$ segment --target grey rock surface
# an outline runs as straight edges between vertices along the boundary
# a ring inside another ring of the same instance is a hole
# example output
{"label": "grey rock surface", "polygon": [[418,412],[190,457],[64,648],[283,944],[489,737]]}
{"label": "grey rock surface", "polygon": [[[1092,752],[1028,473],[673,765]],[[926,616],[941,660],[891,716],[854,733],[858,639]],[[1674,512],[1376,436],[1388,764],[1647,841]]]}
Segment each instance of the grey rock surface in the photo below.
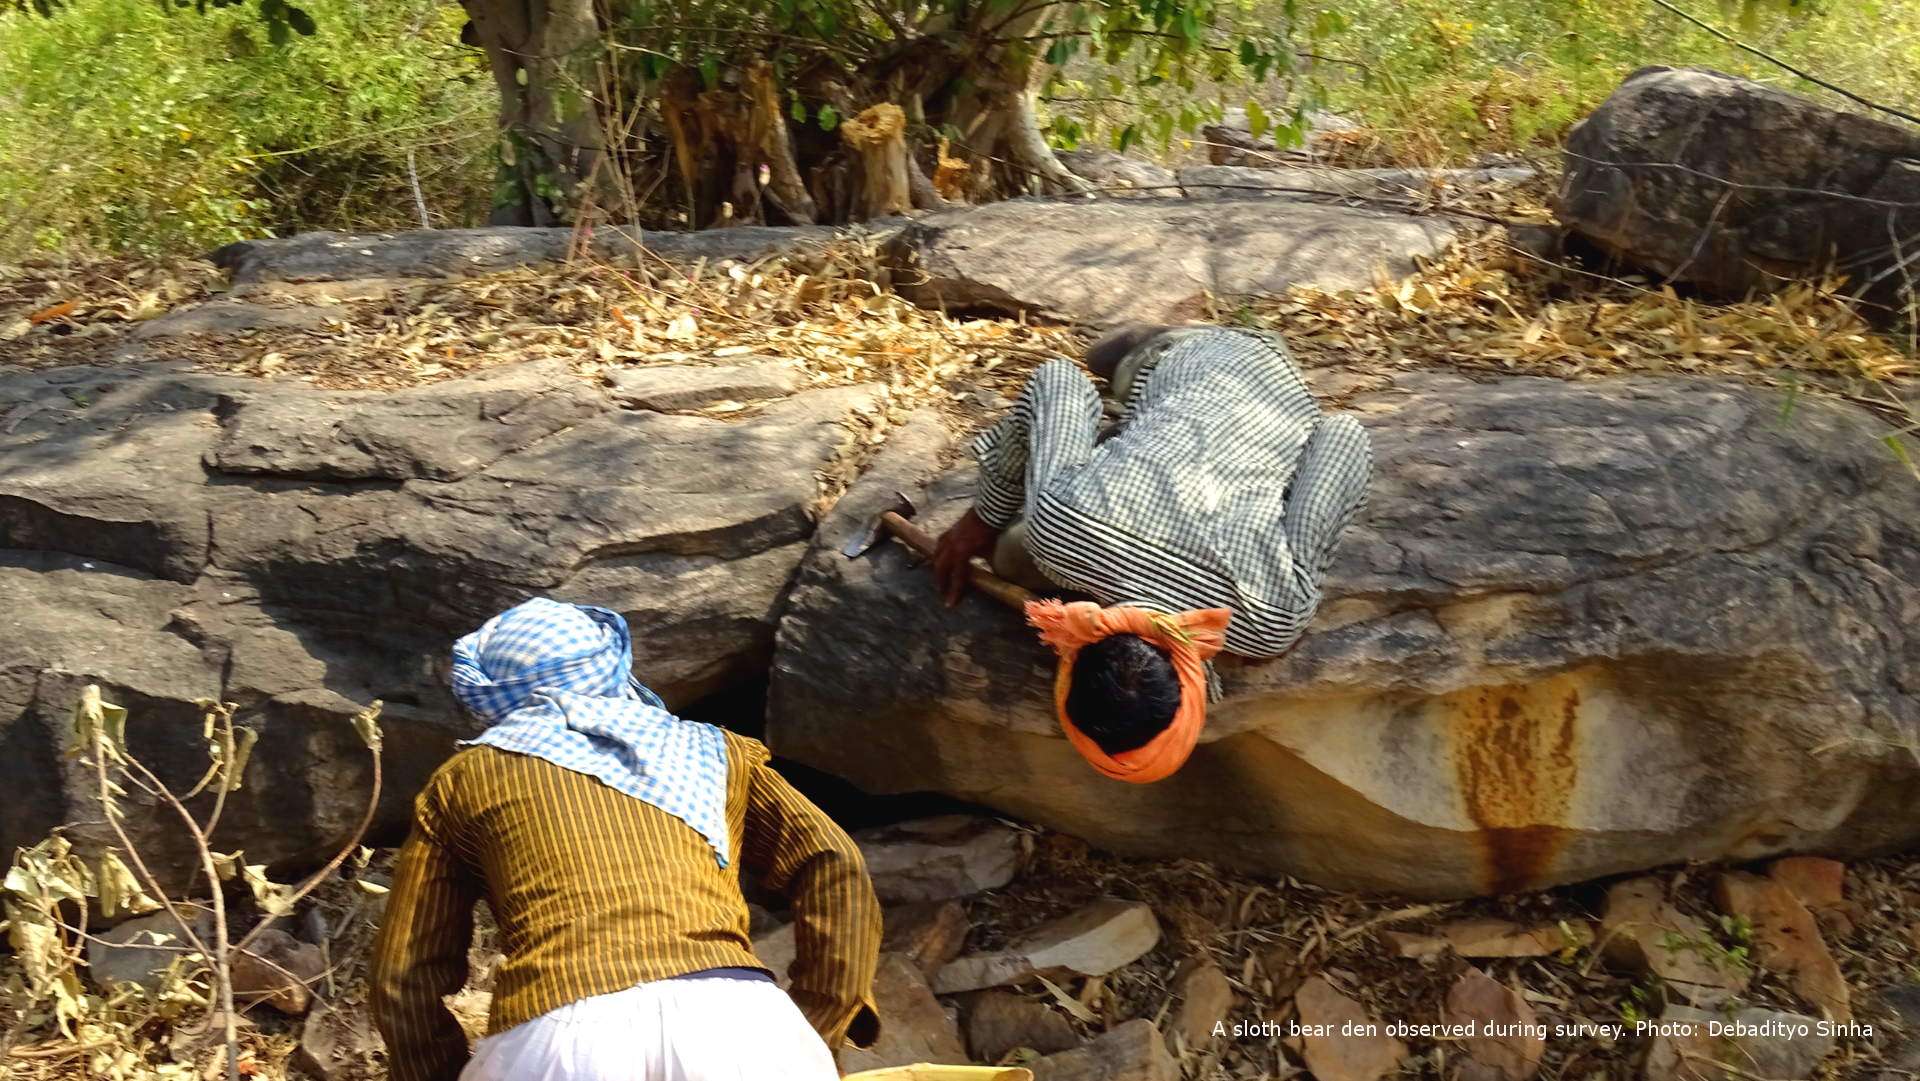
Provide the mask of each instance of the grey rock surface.
{"label": "grey rock surface", "polygon": [[1073,200],[1021,199],[931,214],[906,227],[889,247],[897,290],[922,305],[1033,316],[1102,325],[1133,321],[1175,322],[1205,314],[1205,298],[1279,293],[1296,284],[1337,290],[1372,285],[1380,269],[1395,277],[1413,271],[1415,258],[1437,255],[1455,240],[1456,228],[1448,222],[1377,209],[1257,197],[1248,198]]}
{"label": "grey rock surface", "polygon": [[1319,195],[1399,201],[1412,200],[1465,189],[1523,182],[1537,175],[1534,169],[1523,167],[1432,169],[1389,168],[1354,169],[1307,165],[1285,168],[1264,168],[1208,165],[1181,168],[1176,175],[1180,189],[1191,198],[1229,192],[1249,192],[1263,196],[1304,197]]}
{"label": "grey rock surface", "polygon": [[[329,393],[305,384],[207,376],[168,363],[11,374],[0,381],[0,612],[0,785],[27,798],[0,800],[0,848],[31,843],[57,822],[97,820],[87,778],[63,756],[70,708],[87,682],[129,709],[133,749],[183,789],[204,769],[197,698],[231,701],[262,735],[221,832],[253,862],[298,863],[330,850],[357,824],[369,788],[368,758],[345,720],[374,699],[385,702],[386,786],[376,828],[390,840],[420,785],[466,730],[435,671],[453,639],[530,594],[605,605],[625,614],[634,630],[637,673],[673,704],[700,696],[738,672],[764,667],[779,602],[806,547],[820,469],[847,438],[842,421],[869,393],[853,386],[800,392],[738,421],[617,409],[604,389],[537,362],[389,395]],[[163,863],[185,866],[178,836],[159,815],[131,814]]]}
{"label": "grey rock surface", "polygon": [[626,407],[666,412],[696,410],[725,401],[745,402],[784,397],[799,387],[800,373],[794,366],[770,357],[755,361],[710,365],[665,365],[612,369],[607,376],[614,398]]}
{"label": "grey rock surface", "polygon": [[361,234],[314,232],[282,238],[239,241],[213,252],[208,258],[229,271],[235,286],[271,281],[302,282],[381,278],[442,278],[470,276],[520,266],[564,261],[577,256],[623,260],[657,257],[671,261],[753,259],[777,252],[816,249],[840,234],[831,227],[740,226],[735,228],[685,232],[642,230],[630,227],[601,227],[582,237],[570,228],[496,227]]}
{"label": "grey rock surface", "polygon": [[[121,922],[110,928],[96,931],[86,944],[87,973],[95,987],[110,993],[120,984],[136,984],[152,992],[159,990],[170,967],[179,962],[179,974],[184,977],[194,971],[196,963],[187,959],[192,950],[174,917],[164,910]],[[191,915],[182,913],[189,920],[197,937],[204,943],[212,937],[213,921],[209,914]]]}
{"label": "grey rock surface", "polygon": [[1920,841],[1920,770],[1908,752],[1920,726],[1920,489],[1876,437],[1883,426],[1858,409],[1803,399],[1784,422],[1779,394],[1732,382],[1671,380],[1586,383],[1413,374],[1349,403],[1375,439],[1376,473],[1368,507],[1340,543],[1312,633],[1275,662],[1221,664],[1225,692],[1189,765],[1169,781],[1138,787],[1101,778],[1062,739],[1049,704],[1053,664],[1018,618],[977,594],[952,610],[937,604],[926,570],[888,549],[849,562],[836,549],[895,488],[917,494],[928,529],[940,530],[971,498],[972,469],[940,467],[943,439],[900,432],[821,528],[779,630],[767,737],[778,753],[836,773],[871,792],[943,791],[1124,853],[1197,857],[1335,886],[1434,897],[1499,893],[1690,860],[1810,851],[1849,857]]}
{"label": "grey rock surface", "polygon": [[859,831],[853,838],[860,847],[879,899],[884,904],[903,904],[963,898],[1008,884],[1019,870],[1022,854],[1020,837],[1014,830],[993,820],[962,815],[945,815]]}
{"label": "grey rock surface", "polygon": [[1057,155],[1062,164],[1072,173],[1094,184],[1103,195],[1132,197],[1135,193],[1163,197],[1178,189],[1175,174],[1164,166],[1105,148],[1061,150]]}
{"label": "grey rock surface", "polygon": [[1913,253],[1892,240],[1920,234],[1920,133],[1858,113],[1836,110],[1804,97],[1706,69],[1652,67],[1639,70],[1567,136],[1559,219],[1588,240],[1628,262],[1734,298],[1837,268],[1877,303],[1894,304],[1909,279],[1895,268]]}

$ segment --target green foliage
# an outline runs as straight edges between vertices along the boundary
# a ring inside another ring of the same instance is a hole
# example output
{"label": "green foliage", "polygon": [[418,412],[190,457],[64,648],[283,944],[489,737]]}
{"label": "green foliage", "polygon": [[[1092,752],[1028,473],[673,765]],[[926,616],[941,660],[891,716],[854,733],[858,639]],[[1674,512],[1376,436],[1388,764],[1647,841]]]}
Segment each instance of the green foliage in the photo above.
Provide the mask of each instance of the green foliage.
{"label": "green foliage", "polygon": [[[1298,141],[1306,111],[1324,108],[1368,123],[1377,141],[1361,164],[1450,164],[1487,152],[1542,154],[1557,148],[1566,131],[1638,67],[1655,64],[1708,66],[1843,104],[1837,96],[1801,81],[1645,0],[1266,0],[1245,0],[1236,20],[1292,29],[1270,72],[1256,71],[1257,54],[1243,48],[1235,66],[1206,65],[1188,87],[1169,80],[1119,80],[1081,58],[1071,61],[1048,91],[1056,144],[1067,129],[1077,141],[1102,139],[1186,158],[1196,152],[1181,139],[1156,147],[1151,120],[1129,135],[1128,126],[1185,103],[1245,105],[1250,127],[1267,128],[1282,147]],[[1920,106],[1920,4],[1912,0],[1870,0],[1842,5],[1819,5],[1791,0],[1676,0],[1677,5],[1745,41],[1844,86],[1896,106]],[[1230,37],[1216,29],[1211,40],[1226,44]]]}
{"label": "green foliage", "polygon": [[[1403,158],[1429,161],[1458,160],[1480,151],[1537,152],[1556,148],[1566,131],[1635,69],[1652,64],[1706,66],[1842,103],[1835,97],[1643,0],[1340,0],[1347,27],[1325,41],[1327,54],[1355,63],[1328,71],[1330,104],[1373,123]],[[1895,105],[1920,103],[1920,7],[1911,0],[1869,0],[1841,5],[1675,0],[1677,5],[1730,34],[1843,86]]]}
{"label": "green foliage", "polygon": [[[422,187],[445,224],[470,224],[485,208],[496,95],[475,53],[455,45],[463,18],[456,6],[428,0],[367,4],[344,0],[209,5],[204,14],[144,0],[68,0],[46,16],[0,6],[0,260],[39,250],[85,250],[150,254],[195,253],[235,239],[295,228],[386,228],[416,225],[406,155],[412,149]],[[274,15],[290,34],[276,33]]]}

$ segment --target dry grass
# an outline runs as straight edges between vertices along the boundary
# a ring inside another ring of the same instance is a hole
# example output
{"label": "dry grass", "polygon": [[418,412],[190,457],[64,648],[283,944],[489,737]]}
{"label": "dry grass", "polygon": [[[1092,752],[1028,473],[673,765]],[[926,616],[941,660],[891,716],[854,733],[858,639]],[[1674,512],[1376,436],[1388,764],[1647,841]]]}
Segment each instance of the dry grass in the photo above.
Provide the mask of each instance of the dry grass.
{"label": "dry grass", "polygon": [[1920,373],[1914,350],[1867,325],[1829,283],[1794,283],[1774,295],[1737,303],[1714,303],[1638,277],[1613,277],[1531,255],[1489,232],[1407,279],[1346,294],[1301,289],[1287,297],[1250,299],[1234,313],[1241,320],[1282,330],[1305,362],[1369,370],[1444,367],[1491,374],[1525,374],[1577,379],[1659,374],[1735,376],[1769,386],[1805,385],[1858,397],[1885,398],[1875,389],[1906,385]]}

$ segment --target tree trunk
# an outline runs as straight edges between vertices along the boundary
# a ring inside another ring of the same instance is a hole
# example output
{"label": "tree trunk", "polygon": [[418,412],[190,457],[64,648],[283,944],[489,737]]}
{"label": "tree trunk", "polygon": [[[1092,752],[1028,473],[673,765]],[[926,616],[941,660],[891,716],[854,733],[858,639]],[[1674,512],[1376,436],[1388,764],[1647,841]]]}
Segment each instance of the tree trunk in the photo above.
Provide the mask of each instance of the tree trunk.
{"label": "tree trunk", "polygon": [[602,130],[593,103],[598,89],[599,25],[592,0],[462,0],[476,39],[485,52],[501,98],[502,165],[493,224],[549,225],[571,220],[589,193],[582,188],[594,175],[604,152]]}
{"label": "tree trunk", "polygon": [[[757,55],[736,69],[697,73],[690,65],[634,79],[649,51],[621,45],[597,15],[597,0],[463,0],[475,42],[484,48],[501,96],[502,160],[494,223],[540,225],[572,222],[612,208],[611,193],[620,193],[639,221],[699,228],[747,222],[836,223],[1030,192],[1067,193],[1089,188],[1057,161],[1039,125],[1030,88],[1039,66],[1030,40],[1050,4],[1009,15],[995,4],[968,4],[928,20],[882,55],[851,62],[830,51],[805,52],[792,70]],[[806,111],[789,119],[790,98]]]}
{"label": "tree trunk", "polygon": [[841,132],[844,141],[861,161],[862,188],[861,217],[871,219],[906,213],[912,206],[906,147],[904,137],[906,122],[903,110],[890,102],[872,106],[842,125]]}

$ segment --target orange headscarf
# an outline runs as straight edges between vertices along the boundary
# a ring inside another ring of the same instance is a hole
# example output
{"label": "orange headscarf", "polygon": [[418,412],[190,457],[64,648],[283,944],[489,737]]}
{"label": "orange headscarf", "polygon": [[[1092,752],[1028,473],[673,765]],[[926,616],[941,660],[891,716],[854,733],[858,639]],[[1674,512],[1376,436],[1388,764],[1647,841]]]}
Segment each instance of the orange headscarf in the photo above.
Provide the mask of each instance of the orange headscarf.
{"label": "orange headscarf", "polygon": [[[1065,733],[1081,756],[1107,777],[1134,783],[1153,783],[1178,771],[1192,752],[1204,723],[1207,697],[1206,662],[1222,649],[1230,612],[1225,609],[1207,609],[1168,615],[1133,606],[1102,607],[1092,602],[1030,601],[1025,608],[1027,620],[1059,655],[1054,691],[1055,707]],[[1181,702],[1169,726],[1146,745],[1111,756],[1075,726],[1066,709],[1075,659],[1082,648],[1114,634],[1133,634],[1168,652],[1181,688]]]}

